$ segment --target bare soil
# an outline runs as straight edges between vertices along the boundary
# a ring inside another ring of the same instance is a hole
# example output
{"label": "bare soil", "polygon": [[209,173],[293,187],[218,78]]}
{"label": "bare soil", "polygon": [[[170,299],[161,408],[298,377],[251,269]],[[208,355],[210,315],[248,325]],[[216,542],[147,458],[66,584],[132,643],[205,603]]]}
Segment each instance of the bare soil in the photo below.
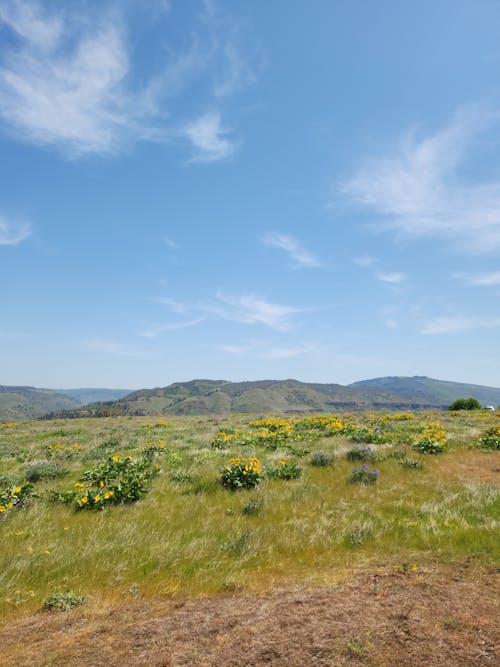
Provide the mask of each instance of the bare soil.
{"label": "bare soil", "polygon": [[90,600],[82,607],[66,612],[41,612],[11,622],[0,633],[0,665],[40,667],[84,665],[88,667],[108,666],[181,667],[340,667],[345,665],[387,667],[496,667],[500,664],[499,645],[500,641],[499,612],[500,574],[498,570],[479,570],[466,562],[457,567],[404,573],[389,571],[360,574],[332,588],[308,589],[297,587],[256,595],[233,593],[211,598],[178,601],[157,598],[117,602]]}

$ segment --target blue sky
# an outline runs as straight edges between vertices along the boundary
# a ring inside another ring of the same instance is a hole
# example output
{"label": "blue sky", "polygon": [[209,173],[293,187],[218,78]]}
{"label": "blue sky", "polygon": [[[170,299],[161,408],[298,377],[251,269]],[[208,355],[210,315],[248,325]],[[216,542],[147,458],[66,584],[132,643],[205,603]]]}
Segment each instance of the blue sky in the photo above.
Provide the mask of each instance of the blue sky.
{"label": "blue sky", "polygon": [[414,375],[500,386],[500,151],[500,4],[495,0],[422,0],[418,2],[350,0],[254,0],[2,0],[0,7],[0,278],[2,302],[0,325],[0,383],[52,387],[103,386],[133,388],[158,386],[199,377],[235,380],[291,377],[305,381],[346,383],[384,375]]}

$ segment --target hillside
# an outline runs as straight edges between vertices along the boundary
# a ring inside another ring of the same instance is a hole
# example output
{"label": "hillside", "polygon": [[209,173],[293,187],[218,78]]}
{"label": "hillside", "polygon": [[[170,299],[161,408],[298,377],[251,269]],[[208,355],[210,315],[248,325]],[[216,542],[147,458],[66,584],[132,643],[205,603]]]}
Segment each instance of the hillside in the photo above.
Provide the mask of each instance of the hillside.
{"label": "hillside", "polygon": [[60,411],[73,408],[82,404],[73,398],[49,389],[41,389],[25,386],[0,386],[0,421],[19,421],[33,419],[43,416],[49,412]]}
{"label": "hillside", "polygon": [[471,384],[432,379],[424,376],[404,377],[392,376],[372,379],[354,383],[348,386],[355,389],[362,389],[379,390],[395,394],[411,401],[419,401],[435,403],[441,406],[449,406],[455,399],[463,397],[474,397],[483,405],[489,404],[496,406],[500,404],[500,388],[495,388]]}
{"label": "hillside", "polygon": [[128,394],[129,390],[101,389],[79,389],[57,390],[38,388],[27,386],[0,386],[0,421],[21,421],[38,418],[50,413],[59,412],[72,409],[93,402],[115,400]]}
{"label": "hillside", "polygon": [[305,383],[294,380],[273,381],[269,380],[236,383],[220,380],[197,380],[173,384],[163,388],[145,389],[134,392],[116,401],[97,403],[67,412],[62,416],[71,417],[126,415],[198,415],[271,412],[281,414],[294,413],[327,412],[342,410],[375,409],[386,409],[390,410],[446,408],[456,398],[473,396],[485,404],[499,405],[500,401],[500,389],[417,377],[411,378],[377,378],[348,385]]}

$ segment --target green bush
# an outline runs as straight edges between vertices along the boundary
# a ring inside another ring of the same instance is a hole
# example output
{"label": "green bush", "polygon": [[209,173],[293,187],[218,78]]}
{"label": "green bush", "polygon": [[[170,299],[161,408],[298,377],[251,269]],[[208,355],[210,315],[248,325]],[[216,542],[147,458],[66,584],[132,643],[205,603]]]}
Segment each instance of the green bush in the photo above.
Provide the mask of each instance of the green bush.
{"label": "green bush", "polygon": [[268,477],[277,479],[290,480],[299,478],[302,473],[302,468],[294,461],[287,458],[284,458],[279,461],[277,465],[268,469],[267,474]]}
{"label": "green bush", "polygon": [[262,479],[259,460],[255,458],[232,458],[220,472],[220,479],[223,486],[231,490],[250,489],[256,487]]}
{"label": "green bush", "polygon": [[313,466],[321,467],[325,467],[333,465],[335,458],[334,454],[323,451],[317,451],[312,454],[310,462]]}
{"label": "green bush", "polygon": [[84,604],[85,598],[70,591],[60,593],[54,593],[47,598],[44,603],[44,609],[51,611],[67,611],[75,607]]}
{"label": "green bush", "polygon": [[454,401],[447,409],[451,411],[472,410],[482,409],[481,405],[477,399],[471,397],[469,398],[460,398]]}
{"label": "green bush", "polygon": [[496,451],[500,450],[500,426],[496,426],[489,429],[484,432],[479,439],[476,445],[483,450],[488,451]]}
{"label": "green bush", "polygon": [[67,471],[59,466],[56,462],[47,460],[38,460],[26,465],[24,469],[24,473],[27,480],[32,483],[35,483],[42,480],[54,479],[66,475]]}

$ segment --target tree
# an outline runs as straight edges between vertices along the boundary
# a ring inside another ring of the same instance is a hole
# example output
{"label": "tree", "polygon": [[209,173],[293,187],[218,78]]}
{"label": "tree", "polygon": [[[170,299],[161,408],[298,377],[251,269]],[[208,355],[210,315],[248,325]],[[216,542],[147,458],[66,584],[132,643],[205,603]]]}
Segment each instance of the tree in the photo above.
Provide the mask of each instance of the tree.
{"label": "tree", "polygon": [[448,410],[452,411],[467,410],[471,410],[482,409],[481,405],[477,399],[471,397],[469,398],[461,398],[454,401],[448,408]]}

